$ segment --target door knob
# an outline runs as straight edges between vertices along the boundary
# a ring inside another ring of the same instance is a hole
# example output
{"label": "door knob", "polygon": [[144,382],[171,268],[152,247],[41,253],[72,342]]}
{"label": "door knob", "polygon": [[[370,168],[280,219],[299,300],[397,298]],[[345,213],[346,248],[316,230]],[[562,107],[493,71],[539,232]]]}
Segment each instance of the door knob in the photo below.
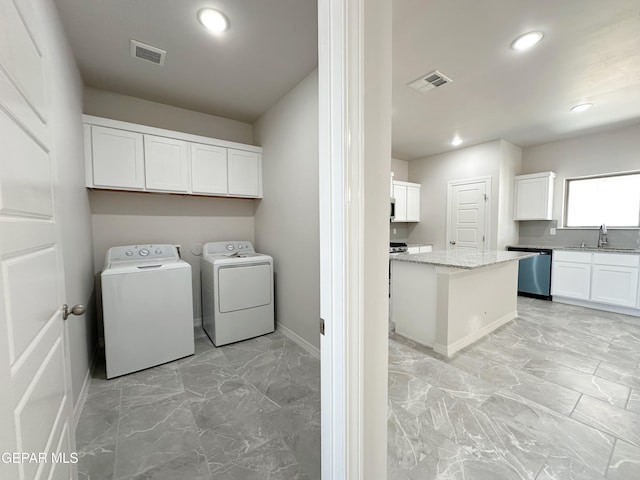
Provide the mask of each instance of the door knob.
{"label": "door knob", "polygon": [[453,240],[449,242],[451,245],[455,245],[456,243],[456,241],[453,241]]}
{"label": "door knob", "polygon": [[84,314],[86,310],[84,306],[80,304],[78,304],[70,308],[67,304],[64,304],[62,308],[63,318],[63,320],[65,320],[71,315],[75,315],[79,316]]}

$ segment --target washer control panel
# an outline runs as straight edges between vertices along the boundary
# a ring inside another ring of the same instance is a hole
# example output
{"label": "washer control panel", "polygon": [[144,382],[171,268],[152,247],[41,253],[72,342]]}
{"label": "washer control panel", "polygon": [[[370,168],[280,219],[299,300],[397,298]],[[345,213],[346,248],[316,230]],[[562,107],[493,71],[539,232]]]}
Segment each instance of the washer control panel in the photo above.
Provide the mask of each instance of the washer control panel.
{"label": "washer control panel", "polygon": [[175,245],[163,244],[161,245],[142,245],[120,246],[110,248],[107,252],[105,263],[107,264],[117,262],[131,262],[143,260],[179,260],[179,254]]}
{"label": "washer control panel", "polygon": [[251,243],[247,241],[226,241],[224,242],[210,242],[204,245],[203,255],[226,255],[228,256],[240,254],[256,253]]}

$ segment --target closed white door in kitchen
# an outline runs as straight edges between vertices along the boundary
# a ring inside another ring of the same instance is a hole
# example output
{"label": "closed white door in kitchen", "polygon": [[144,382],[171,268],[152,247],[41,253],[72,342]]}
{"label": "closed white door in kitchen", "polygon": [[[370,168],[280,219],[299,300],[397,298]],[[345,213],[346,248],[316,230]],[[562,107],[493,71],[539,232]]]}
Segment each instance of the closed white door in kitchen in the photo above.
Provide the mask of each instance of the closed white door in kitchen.
{"label": "closed white door in kitchen", "polygon": [[77,477],[71,463],[53,463],[51,454],[64,454],[68,462],[74,443],[74,432],[70,431],[71,407],[69,364],[60,304],[64,302],[64,276],[57,221],[54,214],[55,168],[52,164],[47,120],[49,103],[46,96],[45,45],[37,45],[39,28],[36,16],[29,1],[0,0],[0,136],[0,306],[0,453],[28,453],[43,454],[47,461],[0,462],[0,479],[71,479]]}
{"label": "closed white door in kitchen", "polygon": [[490,191],[491,179],[487,178],[464,180],[449,182],[448,191],[447,236],[447,249],[466,250],[485,250],[488,242],[488,221],[487,217],[488,207],[488,192]]}

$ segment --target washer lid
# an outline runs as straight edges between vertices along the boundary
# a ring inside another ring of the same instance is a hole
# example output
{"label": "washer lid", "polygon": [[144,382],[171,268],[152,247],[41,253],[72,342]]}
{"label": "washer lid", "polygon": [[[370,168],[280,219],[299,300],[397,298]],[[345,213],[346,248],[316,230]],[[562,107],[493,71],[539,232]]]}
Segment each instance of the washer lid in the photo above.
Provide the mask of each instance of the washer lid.
{"label": "washer lid", "polygon": [[190,264],[182,260],[158,262],[159,261],[147,260],[149,261],[127,262],[118,262],[107,265],[101,274],[102,276],[127,274],[132,273],[156,272],[179,269],[191,269]]}
{"label": "washer lid", "polygon": [[180,257],[177,249],[174,245],[166,244],[146,244],[144,245],[116,246],[109,249],[106,254],[105,263],[105,269],[114,267],[119,264],[140,264],[144,265],[158,263],[167,263],[179,261]]}
{"label": "washer lid", "polygon": [[232,256],[225,256],[221,255],[217,256],[211,256],[207,259],[212,262],[215,266],[222,265],[235,265],[251,263],[259,263],[272,262],[272,257],[268,255],[257,253],[251,253],[247,254],[240,254]]}

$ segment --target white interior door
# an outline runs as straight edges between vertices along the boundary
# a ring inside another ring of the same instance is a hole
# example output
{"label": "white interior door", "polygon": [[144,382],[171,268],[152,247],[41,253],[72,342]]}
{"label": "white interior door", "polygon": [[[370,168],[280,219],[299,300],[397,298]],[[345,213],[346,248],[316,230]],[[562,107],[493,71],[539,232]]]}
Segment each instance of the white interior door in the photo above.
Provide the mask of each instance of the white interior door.
{"label": "white interior door", "polygon": [[53,202],[56,169],[50,162],[45,85],[45,76],[41,46],[37,45],[38,26],[29,1],[19,1],[20,10],[11,0],[0,0],[0,139],[0,335],[0,453],[33,454],[37,457],[14,457],[7,463],[5,457],[0,464],[0,479],[23,479],[76,478],[71,455],[74,434],[70,430],[72,412],[69,368],[60,306],[64,298],[64,276]]}
{"label": "white interior door", "polygon": [[489,224],[487,216],[488,208],[488,192],[490,192],[490,178],[485,179],[449,182],[447,226],[447,249],[466,250],[485,250],[488,243],[488,228]]}

